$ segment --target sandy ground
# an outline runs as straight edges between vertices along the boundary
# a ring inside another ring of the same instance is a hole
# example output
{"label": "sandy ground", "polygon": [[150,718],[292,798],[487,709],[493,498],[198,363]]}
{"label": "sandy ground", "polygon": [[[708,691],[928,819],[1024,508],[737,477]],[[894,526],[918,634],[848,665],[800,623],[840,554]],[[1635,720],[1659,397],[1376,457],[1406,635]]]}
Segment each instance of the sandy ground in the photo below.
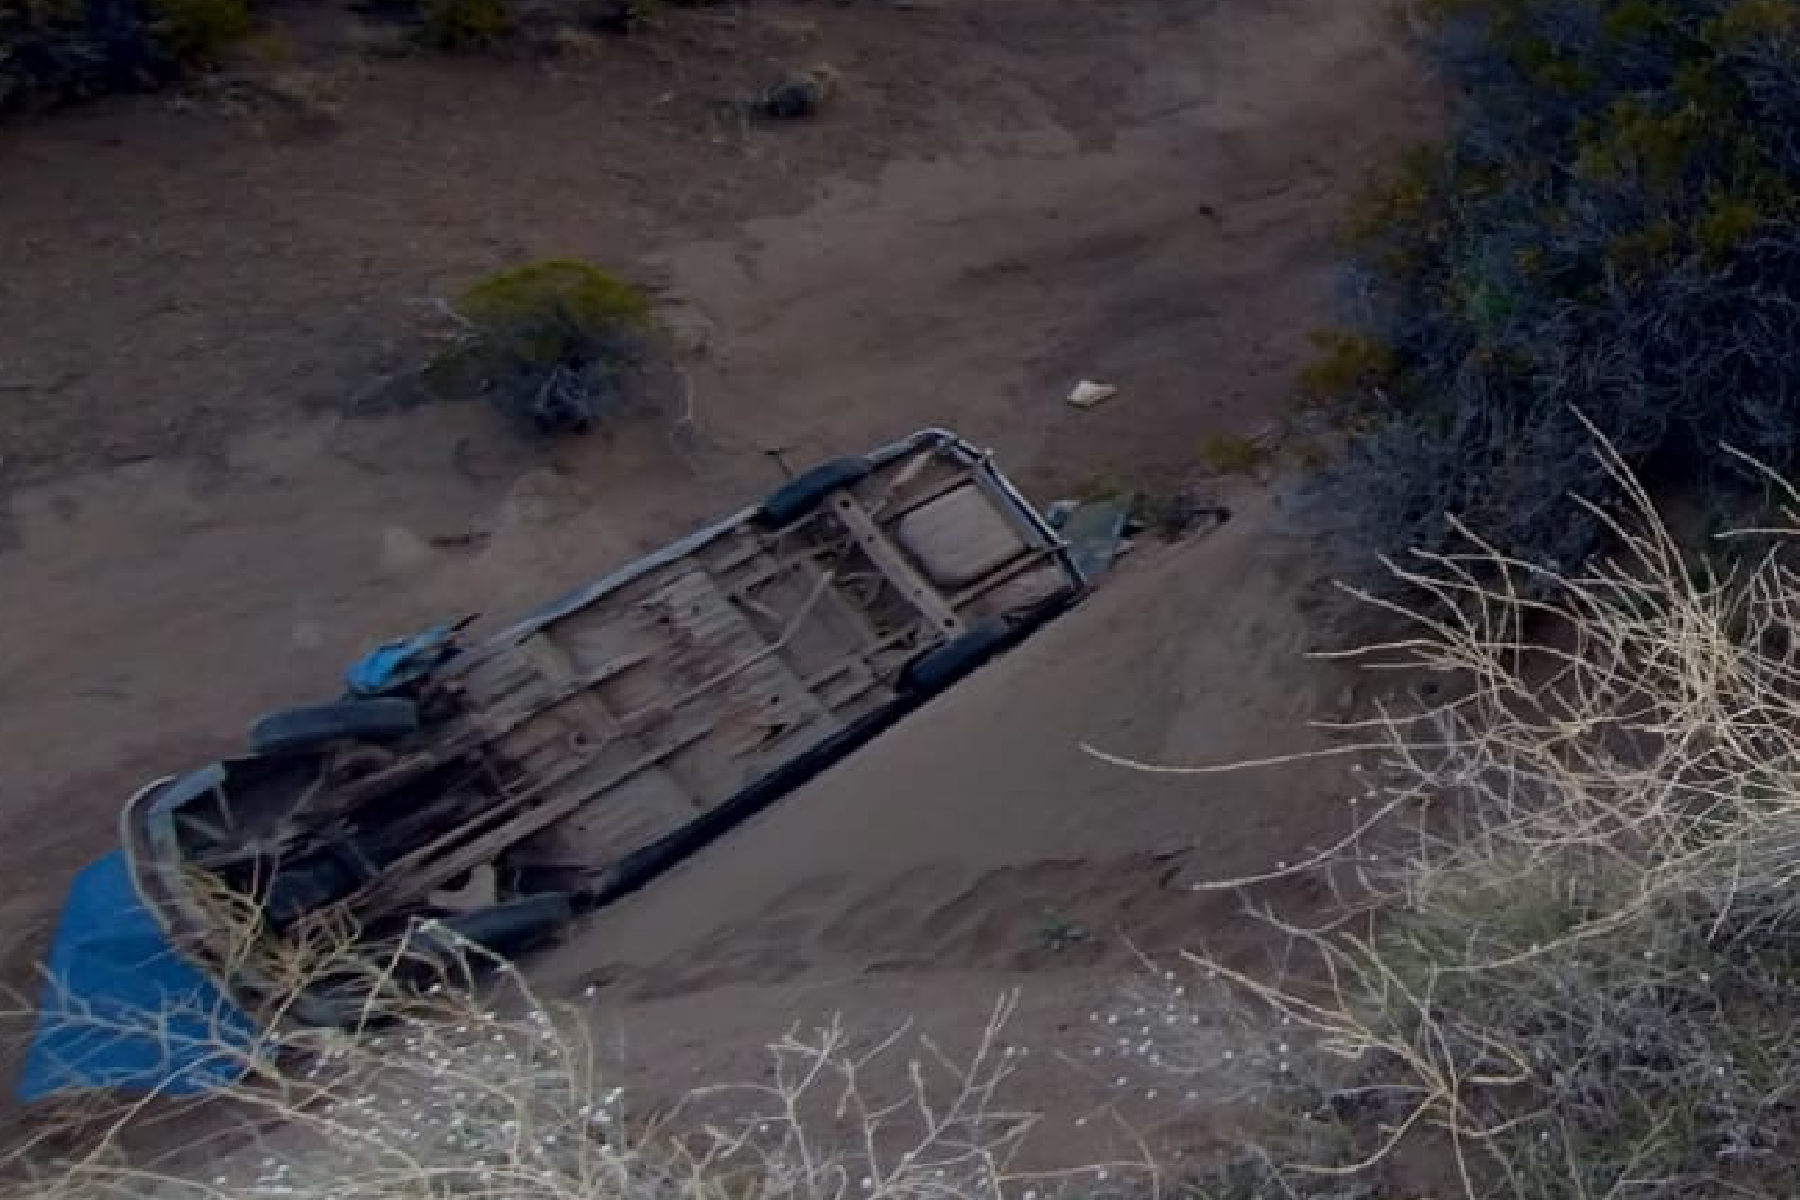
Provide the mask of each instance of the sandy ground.
{"label": "sandy ground", "polygon": [[[256,711],[316,696],[367,643],[469,609],[504,615],[758,495],[779,477],[772,452],[802,463],[940,423],[998,448],[1004,465],[1042,499],[1101,477],[1166,489],[1188,479],[1206,434],[1257,432],[1280,407],[1310,329],[1328,321],[1332,221],[1369,166],[1416,136],[1432,109],[1374,0],[949,0],[923,7],[793,3],[677,15],[667,28],[553,69],[486,63],[382,63],[310,76],[319,102],[302,113],[115,102],[0,134],[0,829],[0,954],[8,980],[23,982],[70,872],[109,846],[117,804],[137,783],[230,746]],[[1301,565],[1271,555],[1263,499],[1242,494],[1239,520],[1187,547],[1146,550],[1087,606],[662,883],[585,927],[541,968],[554,989],[603,985],[602,1017],[660,1086],[745,1063],[787,1018],[844,1007],[877,1026],[921,1008],[966,1032],[1001,990],[1025,988],[1030,1038],[1048,1040],[1112,988],[1131,963],[1122,934],[1157,952],[1216,938],[1245,955],[1262,951],[1230,922],[1233,901],[1187,893],[1179,881],[1264,870],[1339,828],[1342,786],[1332,771],[1180,780],[1102,766],[1080,744],[1161,760],[1214,761],[1305,746],[1305,721],[1343,705],[1346,683],[1298,660],[1308,636],[1292,602]],[[593,439],[542,450],[514,443],[482,409],[447,405],[386,411],[384,382],[417,356],[435,297],[484,271],[539,252],[587,255],[653,281],[685,334],[689,389],[662,413]],[[721,125],[711,104],[792,61],[831,61],[846,77],[842,99],[817,122],[760,131]],[[1118,383],[1122,397],[1090,413],[1060,403],[1082,376]],[[1094,934],[1060,950],[1046,944],[1051,918]],[[1092,1078],[1062,1108],[1099,1096]]]}
{"label": "sandy ground", "polygon": [[[1191,1115],[1177,1106],[1141,1102],[1160,1085],[1142,1061],[1087,1060],[1092,1014],[1115,1011],[1126,981],[1198,947],[1243,967],[1267,970],[1281,951],[1243,905],[1265,905],[1299,921],[1323,914],[1326,898],[1294,878],[1219,892],[1193,886],[1274,874],[1342,838],[1352,827],[1351,790],[1333,750],[1346,744],[1308,728],[1308,722],[1345,717],[1371,699],[1354,678],[1310,663],[1291,597],[1301,564],[1270,550],[1259,497],[1239,496],[1241,518],[1197,543],[1144,552],[1086,604],[820,779],[635,896],[593,918],[543,964],[542,977],[556,995],[595,987],[595,1015],[636,1079],[679,1090],[696,1067],[754,1079],[769,1037],[795,1022],[813,1029],[841,1015],[853,1030],[872,1037],[910,1017],[953,1044],[971,1045],[999,996],[1016,992],[1022,1001],[1007,1038],[1035,1050],[1029,1083],[1065,1121],[1111,1112],[1123,1119],[1047,1129],[1043,1165],[1098,1160],[1131,1147],[1094,1140],[1095,1131],[1126,1128],[1191,1144]],[[1101,761],[1090,749],[1164,766],[1234,763],[1319,750],[1318,760],[1275,768],[1197,775],[1154,774]]]}

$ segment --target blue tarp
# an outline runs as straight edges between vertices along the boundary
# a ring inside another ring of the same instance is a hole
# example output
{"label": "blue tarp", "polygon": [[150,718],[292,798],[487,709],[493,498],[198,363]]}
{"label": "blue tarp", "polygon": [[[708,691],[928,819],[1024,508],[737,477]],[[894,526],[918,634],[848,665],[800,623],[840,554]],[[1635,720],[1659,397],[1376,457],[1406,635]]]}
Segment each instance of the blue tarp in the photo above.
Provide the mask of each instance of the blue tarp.
{"label": "blue tarp", "polygon": [[66,1091],[101,1088],[179,1096],[208,1092],[240,1078],[244,1053],[258,1036],[254,1024],[204,975],[176,955],[132,885],[122,852],[116,851],[81,871],[72,885],[49,956],[36,1034],[17,1091],[27,1103]]}
{"label": "blue tarp", "polygon": [[384,643],[357,660],[346,672],[346,681],[353,694],[364,696],[382,696],[417,682],[442,666],[457,653],[456,637],[475,618],[467,617],[452,624],[441,624],[411,636]]}

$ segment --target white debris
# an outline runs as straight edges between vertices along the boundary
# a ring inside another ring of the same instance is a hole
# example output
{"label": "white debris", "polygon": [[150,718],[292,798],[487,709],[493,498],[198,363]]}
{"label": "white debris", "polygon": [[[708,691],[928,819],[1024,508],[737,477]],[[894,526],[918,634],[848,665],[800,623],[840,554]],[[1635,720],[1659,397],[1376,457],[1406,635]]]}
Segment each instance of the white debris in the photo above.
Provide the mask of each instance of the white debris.
{"label": "white debris", "polygon": [[1076,385],[1067,398],[1067,403],[1082,408],[1092,408],[1118,395],[1118,387],[1089,380],[1083,380]]}

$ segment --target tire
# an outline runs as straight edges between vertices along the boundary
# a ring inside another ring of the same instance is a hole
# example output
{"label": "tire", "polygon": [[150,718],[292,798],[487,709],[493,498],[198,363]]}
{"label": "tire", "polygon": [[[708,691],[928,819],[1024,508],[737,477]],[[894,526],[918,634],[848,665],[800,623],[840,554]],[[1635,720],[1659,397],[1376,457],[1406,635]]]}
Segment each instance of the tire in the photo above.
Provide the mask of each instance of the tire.
{"label": "tire", "polygon": [[857,484],[871,474],[873,467],[866,458],[848,457],[829,461],[798,476],[769,495],[758,509],[755,518],[756,524],[765,529],[774,529],[786,526],[813,512],[829,493]]}
{"label": "tire", "polygon": [[543,942],[568,924],[574,915],[571,897],[565,893],[542,893],[505,901],[466,913],[443,918],[440,925],[453,936],[443,949],[453,949],[460,938],[493,955],[508,958]]}
{"label": "tire", "polygon": [[251,728],[249,741],[257,754],[279,754],[308,750],[341,740],[377,742],[391,741],[418,731],[420,725],[418,709],[412,701],[401,698],[387,697],[352,700],[280,711],[263,716]]}
{"label": "tire", "polygon": [[[441,920],[436,926],[415,924],[395,941],[374,943],[376,957],[394,962],[388,984],[399,984],[401,993],[413,991],[423,994],[435,986],[464,988],[490,967],[543,943],[573,919],[572,897],[563,893],[541,893],[514,899]],[[359,971],[318,980],[291,997],[278,997],[290,1018],[305,1026],[357,1030],[389,1026],[402,1015],[406,1001],[392,1007],[395,996],[371,991],[371,979]]]}
{"label": "tire", "polygon": [[1004,617],[985,617],[959,637],[922,654],[904,669],[899,682],[903,691],[918,694],[934,694],[956,682],[997,653],[1011,639],[1012,627]]}

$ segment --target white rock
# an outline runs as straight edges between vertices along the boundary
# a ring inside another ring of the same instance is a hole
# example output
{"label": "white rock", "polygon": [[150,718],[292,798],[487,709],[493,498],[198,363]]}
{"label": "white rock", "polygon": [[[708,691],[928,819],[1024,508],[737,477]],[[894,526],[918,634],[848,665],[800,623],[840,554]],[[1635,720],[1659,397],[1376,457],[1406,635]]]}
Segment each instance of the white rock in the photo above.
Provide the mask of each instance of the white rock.
{"label": "white rock", "polygon": [[1082,408],[1092,408],[1118,395],[1118,387],[1089,380],[1081,380],[1066,398],[1069,404]]}

